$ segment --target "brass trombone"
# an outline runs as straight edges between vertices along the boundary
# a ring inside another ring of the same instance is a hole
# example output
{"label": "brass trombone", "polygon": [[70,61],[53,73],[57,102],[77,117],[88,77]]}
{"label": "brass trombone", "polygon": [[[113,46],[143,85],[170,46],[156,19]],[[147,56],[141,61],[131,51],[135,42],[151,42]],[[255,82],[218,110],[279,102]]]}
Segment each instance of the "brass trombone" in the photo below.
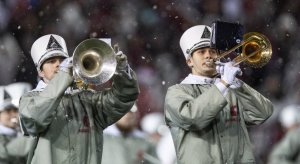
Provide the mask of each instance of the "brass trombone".
{"label": "brass trombone", "polygon": [[237,65],[244,61],[246,65],[247,65],[254,68],[259,68],[263,66],[268,63],[271,58],[272,54],[272,49],[271,44],[267,37],[259,33],[255,32],[250,32],[243,35],[243,40],[242,42],[231,49],[225,52],[213,60],[215,61],[219,61],[222,57],[223,58],[229,54],[242,46],[242,52],[240,55],[233,59],[234,65]]}

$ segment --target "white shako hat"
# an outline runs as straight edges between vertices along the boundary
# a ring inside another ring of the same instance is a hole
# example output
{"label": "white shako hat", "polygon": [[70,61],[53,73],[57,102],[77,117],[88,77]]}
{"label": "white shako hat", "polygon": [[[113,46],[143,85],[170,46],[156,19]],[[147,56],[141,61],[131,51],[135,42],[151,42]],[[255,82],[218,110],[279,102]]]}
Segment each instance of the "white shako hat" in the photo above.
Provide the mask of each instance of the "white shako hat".
{"label": "white shako hat", "polygon": [[186,59],[188,59],[193,52],[199,48],[210,47],[211,28],[209,26],[203,25],[196,25],[186,30],[183,34],[180,39],[180,46]]}
{"label": "white shako hat", "polygon": [[141,126],[142,130],[149,134],[157,133],[158,132],[160,127],[165,124],[164,119],[164,117],[162,113],[158,112],[153,112],[151,113],[150,113],[144,116],[141,121]]}
{"label": "white shako hat", "polygon": [[288,128],[294,126],[292,125],[300,124],[300,106],[293,104],[291,105],[289,105],[282,109],[282,110],[279,116],[279,120],[281,124],[284,128]]}
{"label": "white shako hat", "polygon": [[36,67],[39,72],[42,70],[40,70],[42,65],[45,61],[46,60],[52,57],[56,57],[58,56],[65,57],[65,58],[69,57],[65,41],[61,36],[53,34],[47,34],[49,35],[45,35],[37,39],[33,44],[31,48],[31,56]]}
{"label": "white shako hat", "polygon": [[17,82],[15,83],[10,84],[6,86],[5,85],[5,90],[10,96],[13,104],[17,107],[19,107],[19,101],[22,95],[30,91],[32,88],[30,84],[26,82]]}
{"label": "white shako hat", "polygon": [[18,109],[17,108],[12,102],[12,99],[10,95],[9,95],[5,89],[5,86],[0,86],[0,112],[6,111],[6,110],[14,108],[14,109]]}
{"label": "white shako hat", "polygon": [[19,101],[22,95],[27,92],[31,90],[32,88],[30,84],[26,82],[15,82],[17,83],[13,83],[6,86],[0,86],[0,112],[5,110],[15,108],[16,110],[19,106]]}

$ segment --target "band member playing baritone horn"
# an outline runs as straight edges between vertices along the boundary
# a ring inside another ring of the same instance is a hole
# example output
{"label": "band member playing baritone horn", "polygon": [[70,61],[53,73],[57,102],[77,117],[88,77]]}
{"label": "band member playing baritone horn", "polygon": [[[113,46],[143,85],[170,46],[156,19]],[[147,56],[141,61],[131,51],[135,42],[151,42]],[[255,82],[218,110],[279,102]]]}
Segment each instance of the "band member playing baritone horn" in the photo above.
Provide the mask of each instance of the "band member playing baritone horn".
{"label": "band member playing baritone horn", "polygon": [[68,55],[65,41],[61,36],[50,34],[41,37],[34,42],[31,49],[31,56],[37,68],[39,76],[42,78],[35,89],[21,97],[20,105],[20,116],[22,129],[25,135],[30,135],[35,137],[36,141],[30,154],[29,161],[32,164],[97,164],[101,163],[102,149],[102,131],[108,126],[114,123],[129,111],[133,105],[138,95],[139,91],[138,85],[135,74],[130,68],[125,55],[119,52],[116,57],[117,63],[116,74],[112,77],[113,83],[111,89],[100,92],[93,92],[89,90],[82,90],[75,93],[68,89],[74,80],[72,75],[72,60]]}
{"label": "band member playing baritone horn", "polygon": [[[178,164],[209,164],[213,163],[217,164],[234,163],[255,163],[255,161],[247,130],[247,126],[262,124],[273,113],[273,107],[270,101],[248,85],[237,78],[236,76],[242,73],[241,69],[232,62],[223,63],[217,62],[217,66],[213,61],[218,55],[216,51],[210,47],[211,28],[204,25],[197,25],[186,30],[183,34],[180,40],[180,45],[191,72],[181,83],[170,87],[167,92],[165,100],[165,112],[166,122],[171,131],[176,150]],[[220,79],[215,76],[217,73],[221,75]]]}

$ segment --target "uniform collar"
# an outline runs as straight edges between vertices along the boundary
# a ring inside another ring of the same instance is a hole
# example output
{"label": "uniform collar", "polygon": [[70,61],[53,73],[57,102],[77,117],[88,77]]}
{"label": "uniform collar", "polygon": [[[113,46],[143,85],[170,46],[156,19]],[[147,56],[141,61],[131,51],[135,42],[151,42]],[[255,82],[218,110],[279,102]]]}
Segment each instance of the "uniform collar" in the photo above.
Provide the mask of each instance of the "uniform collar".
{"label": "uniform collar", "polygon": [[33,91],[43,91],[47,85],[43,80],[40,80],[37,86]]}
{"label": "uniform collar", "polygon": [[183,84],[214,84],[220,80],[219,78],[212,78],[196,75],[190,74],[180,83]]}
{"label": "uniform collar", "polygon": [[[33,90],[31,91],[42,91],[46,88],[47,84],[48,83],[46,83],[42,80],[40,80],[36,88]],[[65,92],[65,94],[72,94],[76,93],[80,91],[79,89],[71,89],[71,87],[68,87]]]}
{"label": "uniform collar", "polygon": [[9,136],[16,136],[17,132],[17,131],[11,128],[9,128],[1,124],[0,125],[0,134],[3,134]]}

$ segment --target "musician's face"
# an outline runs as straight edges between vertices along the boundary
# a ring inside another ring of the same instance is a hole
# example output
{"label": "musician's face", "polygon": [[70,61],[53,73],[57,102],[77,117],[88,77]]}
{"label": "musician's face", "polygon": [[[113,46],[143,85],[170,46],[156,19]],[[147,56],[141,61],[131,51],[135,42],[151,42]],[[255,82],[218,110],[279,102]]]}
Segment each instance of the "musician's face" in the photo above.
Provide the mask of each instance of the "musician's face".
{"label": "musician's face", "polygon": [[198,75],[202,76],[211,77],[215,74],[216,74],[216,66],[213,60],[213,59],[217,57],[217,53],[216,50],[209,48],[202,48],[193,52],[193,53],[189,59],[187,61],[188,66],[192,69],[192,74],[194,75]]}
{"label": "musician's face", "polygon": [[39,75],[42,79],[43,77],[44,82],[47,83],[52,79],[53,79],[54,75],[59,72],[59,67],[60,63],[64,60],[64,57],[53,57],[48,59],[42,64],[41,68],[41,72],[39,72]]}
{"label": "musician's face", "polygon": [[13,109],[8,109],[4,111],[0,112],[0,124],[6,127],[14,129],[17,128],[19,123],[18,122],[18,114],[17,110],[12,108]]}

